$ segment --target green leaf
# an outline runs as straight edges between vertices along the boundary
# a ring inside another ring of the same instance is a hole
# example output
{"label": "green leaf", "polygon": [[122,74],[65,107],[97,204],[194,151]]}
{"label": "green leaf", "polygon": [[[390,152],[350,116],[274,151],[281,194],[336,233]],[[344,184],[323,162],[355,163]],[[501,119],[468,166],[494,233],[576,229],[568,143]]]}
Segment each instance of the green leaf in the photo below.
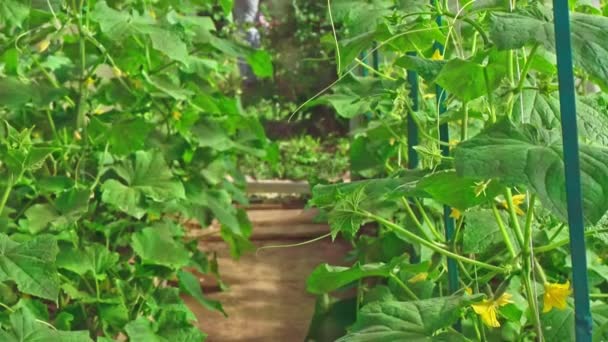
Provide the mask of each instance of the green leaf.
{"label": "green leaf", "polygon": [[138,190],[127,186],[114,179],[109,179],[102,186],[102,201],[109,204],[113,205],[118,209],[138,219],[144,216],[146,212],[143,208],[142,195]]}
{"label": "green leaf", "polygon": [[416,186],[421,192],[423,191],[431,198],[442,204],[456,208],[462,211],[467,209],[492,200],[501,193],[504,187],[497,182],[490,182],[486,187],[484,191],[477,191],[479,181],[474,178],[461,177],[453,170],[447,170],[434,173],[426,176],[420,180]]}
{"label": "green leaf", "polygon": [[11,24],[17,27],[21,27],[24,20],[28,18],[30,11],[29,7],[26,3],[16,0],[4,0],[0,2],[0,26],[5,26],[6,23]]}
{"label": "green leaf", "polygon": [[158,151],[153,150],[151,151],[139,151],[135,153],[134,158],[125,161],[120,164],[113,167],[117,174],[127,183],[126,185],[113,179],[107,180],[102,187],[102,200],[107,203],[114,205],[119,209],[137,218],[141,218],[145,212],[141,202],[143,198],[149,199],[156,202],[161,202],[185,198],[185,190],[181,182],[173,178],[173,174],[171,170],[165,162],[162,154]]}
{"label": "green leaf", "polygon": [[260,50],[256,50],[248,55],[247,55],[246,59],[253,71],[256,76],[260,78],[267,78],[273,76],[273,71],[272,58],[270,54],[266,51]]}
{"label": "green leaf", "polygon": [[202,291],[200,284],[200,280],[196,276],[189,272],[180,270],[177,275],[178,277],[180,287],[183,291],[198,301],[201,305],[209,310],[221,312],[226,318],[228,316],[224,310],[221,303],[218,301],[209,299],[205,297]]}
{"label": "green leaf", "polygon": [[[565,222],[567,219],[567,211],[563,155],[561,144],[542,145],[538,137],[533,135],[534,127],[524,126],[528,130],[519,129],[507,119],[488,128],[475,137],[458,145],[454,153],[456,169],[460,176],[482,179],[496,179],[509,185],[525,185],[537,194],[543,205]],[[608,209],[608,153],[608,149],[581,144],[580,149],[581,173],[581,183],[583,191],[583,208],[586,224],[595,224]]]}
{"label": "green leaf", "polygon": [[99,1],[95,6],[89,17],[99,23],[101,30],[108,38],[119,41],[130,35],[138,34],[148,36],[152,43],[152,47],[156,50],[161,52],[171,59],[177,61],[181,62],[185,65],[188,65],[189,55],[186,43],[182,41],[178,35],[170,30],[162,27],[149,16],[141,16],[136,13],[130,14],[125,11],[118,11],[109,7],[105,1]]}
{"label": "green leaf", "polygon": [[396,265],[380,263],[374,263],[372,264],[357,264],[351,267],[332,266],[327,264],[322,264],[315,269],[307,279],[307,291],[314,294],[323,294],[333,291],[349,284],[359,279],[369,277],[389,277]]}
{"label": "green leaf", "polygon": [[55,239],[49,236],[39,236],[23,243],[19,243],[12,241],[6,234],[0,234],[0,281],[10,280],[15,282],[21,292],[29,294],[54,301],[57,300],[59,289],[59,283],[58,274],[54,264],[58,249]]}
{"label": "green leaf", "polygon": [[[485,66],[471,61],[459,59],[452,59],[443,67],[434,81],[450,93],[455,95],[461,99],[466,101],[478,98],[494,91],[498,86],[507,73],[506,66],[506,54],[503,52],[493,51],[489,54],[487,65]],[[462,77],[462,75],[467,75],[467,77]]]}
{"label": "green leaf", "polygon": [[[516,49],[529,44],[540,44],[550,51],[555,51],[554,25],[552,16],[547,8],[523,10],[514,13],[500,12],[494,12],[491,17],[490,36],[499,49]],[[608,89],[608,70],[603,63],[599,62],[608,59],[608,48],[605,43],[608,39],[608,18],[602,16],[577,13],[572,13],[571,20],[572,44],[574,61],[576,65],[585,70],[604,90]]]}
{"label": "green leaf", "polygon": [[541,314],[541,324],[543,331],[544,338],[548,341],[574,341],[575,339],[574,329],[575,323],[574,310],[568,306],[565,310],[554,309],[547,313]]}
{"label": "green leaf", "polygon": [[231,13],[233,8],[234,2],[234,0],[219,0],[220,4],[223,10],[225,15],[227,15]]}
{"label": "green leaf", "polygon": [[98,280],[102,280],[106,278],[106,273],[110,268],[114,267],[119,260],[119,254],[110,251],[103,245],[97,243],[90,246],[86,246],[84,250],[76,249],[72,247],[61,250],[57,257],[57,267],[69,270],[79,275],[84,275],[89,272]]}
{"label": "green leaf", "polygon": [[443,67],[446,65],[447,61],[439,60],[434,60],[423,58],[416,56],[406,56],[401,57],[395,61],[395,65],[396,65],[405,69],[414,71],[420,75],[424,79],[429,82],[433,82],[440,73]]}
{"label": "green leaf", "polygon": [[28,310],[24,308],[20,308],[10,315],[10,326],[4,326],[2,327],[9,330],[0,330],[0,339],[4,342],[92,342],[88,331],[66,331],[54,330],[44,323],[37,321],[35,316]]}
{"label": "green leaf", "polygon": [[[423,300],[404,302],[397,301],[375,302],[364,306],[359,313],[356,323],[349,329],[349,333],[337,341],[341,342],[352,341],[396,341],[400,340],[417,341],[433,341],[433,334],[440,329],[450,327],[460,316],[460,311],[466,306],[478,300],[479,296],[467,296],[463,297],[440,297]],[[455,334],[456,341],[465,339],[461,335]],[[446,340],[442,336],[439,340]]]}
{"label": "green leaf", "polygon": [[166,339],[156,334],[155,329],[153,329],[152,324],[149,320],[144,317],[140,317],[135,320],[130,322],[125,326],[125,330],[131,341],[162,342],[169,342]]}
{"label": "green leaf", "polygon": [[[463,236],[463,253],[483,253],[496,251],[496,246],[504,243],[503,237],[492,210],[488,209],[475,209],[465,213],[466,223]],[[508,222],[508,218],[505,213],[499,213],[504,223]],[[508,233],[512,232],[509,228]],[[515,238],[511,235],[511,239]]]}
{"label": "green leaf", "polygon": [[[577,96],[576,100],[578,131],[580,137],[591,143],[596,143],[604,146],[608,145],[608,98],[603,94],[583,96]],[[558,129],[561,127],[561,121],[559,99],[557,93],[546,94],[535,90],[525,90],[521,97],[523,104],[514,106],[513,117],[515,121],[523,120],[535,126],[545,128],[549,130]]]}
{"label": "green leaf", "polygon": [[184,245],[175,241],[168,231],[155,228],[146,228],[139,232],[132,235],[132,247],[135,252],[142,260],[143,264],[148,264],[165,266],[174,269],[179,269],[187,265],[190,260],[189,254]]}
{"label": "green leaf", "polygon": [[47,204],[35,204],[28,208],[24,214],[27,219],[26,227],[31,234],[35,235],[47,228],[49,224],[53,221],[59,216],[57,212],[51,205]]}

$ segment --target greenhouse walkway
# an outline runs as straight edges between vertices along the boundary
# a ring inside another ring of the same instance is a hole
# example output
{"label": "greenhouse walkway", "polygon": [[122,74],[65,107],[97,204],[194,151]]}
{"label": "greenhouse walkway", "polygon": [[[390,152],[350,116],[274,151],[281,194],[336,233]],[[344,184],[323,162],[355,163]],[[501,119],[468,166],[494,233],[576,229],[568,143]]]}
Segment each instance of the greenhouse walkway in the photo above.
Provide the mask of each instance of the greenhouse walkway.
{"label": "greenhouse walkway", "polygon": [[[308,294],[305,289],[306,279],[312,270],[320,263],[343,264],[345,255],[349,248],[348,243],[338,242],[332,243],[330,238],[301,246],[286,248],[266,249],[246,254],[238,262],[231,259],[227,246],[217,234],[204,233],[200,240],[201,250],[218,252],[219,271],[224,282],[231,287],[226,291],[221,293],[217,284],[203,278],[203,289],[208,297],[221,301],[230,318],[226,319],[219,312],[212,312],[201,307],[194,300],[186,299],[189,305],[199,318],[199,327],[209,335],[208,342],[304,341],[315,306],[315,296]],[[247,210],[254,227],[252,241],[256,247],[300,243],[328,233],[327,225],[313,223],[315,211],[302,209],[258,208]]]}

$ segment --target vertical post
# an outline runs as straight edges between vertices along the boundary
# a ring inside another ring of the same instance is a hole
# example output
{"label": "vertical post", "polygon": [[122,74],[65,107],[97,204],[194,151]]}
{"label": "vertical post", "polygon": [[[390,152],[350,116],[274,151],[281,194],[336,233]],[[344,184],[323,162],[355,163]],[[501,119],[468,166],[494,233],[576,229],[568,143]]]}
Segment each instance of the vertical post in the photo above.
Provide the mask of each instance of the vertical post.
{"label": "vertical post", "polygon": [[[419,134],[417,126],[412,113],[408,113],[407,122],[407,143],[408,169],[414,169],[418,167],[419,159],[417,152],[414,148],[419,142]],[[409,94],[412,104],[412,111],[419,111],[419,87],[418,76],[416,72],[412,70],[407,70],[407,79],[409,87]],[[415,249],[412,249],[411,263],[420,263],[420,256],[415,253]],[[417,54],[414,52],[409,52],[408,55],[413,56]]]}
{"label": "vertical post", "polygon": [[[458,278],[458,267],[455,259],[447,258],[448,274],[448,287],[449,293],[455,293],[459,289]],[[444,206],[443,211],[446,242],[450,243],[454,235],[455,223],[452,217],[450,217],[451,209],[449,206]],[[441,152],[443,156],[449,156],[449,128],[447,123],[440,125],[439,129],[440,141],[446,143],[441,145]],[[445,100],[446,98],[446,92],[440,86],[436,85],[436,98],[440,116],[446,112]],[[444,48],[440,43],[436,42],[435,47],[443,56]],[[439,15],[436,20],[438,26],[442,26],[442,19]],[[434,0],[432,0],[434,5]]]}
{"label": "vertical post", "polygon": [[[419,163],[419,158],[417,152],[413,147],[419,144],[418,128],[411,112],[407,120],[407,136],[408,168],[413,169],[417,168]],[[409,95],[412,102],[412,111],[419,111],[419,93],[418,76],[416,72],[411,70],[407,70],[407,78],[410,92]],[[416,52],[411,52],[407,54],[414,57]]]}
{"label": "vertical post", "polygon": [[580,178],[580,169],[578,137],[576,114],[574,76],[573,70],[568,0],[553,0],[553,6],[556,48],[563,143],[564,165],[568,211],[568,218],[572,264],[575,308],[575,333],[577,342],[592,342],[592,319],[590,309],[585,239]]}

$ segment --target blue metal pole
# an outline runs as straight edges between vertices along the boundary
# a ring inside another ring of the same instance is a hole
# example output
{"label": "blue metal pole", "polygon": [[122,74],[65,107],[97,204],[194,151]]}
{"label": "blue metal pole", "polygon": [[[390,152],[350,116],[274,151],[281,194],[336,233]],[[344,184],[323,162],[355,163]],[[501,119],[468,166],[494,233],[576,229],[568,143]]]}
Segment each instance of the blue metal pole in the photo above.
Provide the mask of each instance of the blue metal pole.
{"label": "blue metal pole", "polygon": [[[413,117],[413,113],[409,113],[407,120],[407,136],[408,168],[410,169],[414,169],[418,167],[419,159],[417,152],[413,147],[419,144],[419,137],[418,128]],[[412,104],[412,111],[419,111],[419,95],[418,76],[416,72],[408,69],[407,73],[407,77],[410,93],[409,93]],[[416,52],[411,52],[407,54],[414,57]]]}
{"label": "blue metal pole", "polygon": [[[459,275],[458,267],[455,259],[447,258],[448,274],[448,289],[450,293],[454,293],[458,291],[459,285],[458,281]],[[448,205],[443,207],[445,233],[446,241],[450,242],[453,239],[455,227],[455,221],[450,217],[451,209]],[[440,142],[441,141],[448,144],[442,144],[441,151],[443,156],[449,156],[449,128],[447,122],[439,127]],[[440,116],[446,112],[445,99],[446,101],[446,92],[440,86],[436,85],[436,98]],[[444,50],[444,46],[436,42],[435,47],[443,56]],[[438,26],[442,26],[442,19],[439,15],[436,20]]]}
{"label": "blue metal pole", "polygon": [[553,4],[559,90],[563,143],[564,163],[571,253],[572,262],[575,311],[575,325],[576,342],[592,342],[592,319],[590,309],[585,239],[580,178],[580,169],[578,137],[576,114],[574,75],[573,71],[568,0],[554,0]]}

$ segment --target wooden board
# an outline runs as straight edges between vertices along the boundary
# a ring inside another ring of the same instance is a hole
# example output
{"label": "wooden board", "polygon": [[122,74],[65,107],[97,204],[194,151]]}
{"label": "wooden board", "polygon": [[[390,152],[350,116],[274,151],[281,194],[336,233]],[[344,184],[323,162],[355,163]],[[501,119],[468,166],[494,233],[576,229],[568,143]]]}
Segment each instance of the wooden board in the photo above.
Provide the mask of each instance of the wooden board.
{"label": "wooden board", "polygon": [[[207,239],[200,242],[201,248],[206,251],[214,250],[218,252],[220,271],[222,278],[231,288],[226,292],[208,293],[209,298],[221,300],[230,317],[226,319],[220,314],[208,311],[189,299],[187,301],[199,319],[199,327],[209,335],[208,342],[304,341],[305,336],[313,313],[316,298],[305,291],[306,278],[319,263],[344,264],[344,257],[350,246],[344,242],[332,243],[329,238],[317,242],[297,247],[261,250],[244,256],[238,261],[232,260],[224,243],[215,239]],[[310,239],[328,232],[328,226],[311,223],[314,212],[299,210],[256,210],[248,213],[254,224],[253,242],[257,247],[274,245],[291,244]]]}

